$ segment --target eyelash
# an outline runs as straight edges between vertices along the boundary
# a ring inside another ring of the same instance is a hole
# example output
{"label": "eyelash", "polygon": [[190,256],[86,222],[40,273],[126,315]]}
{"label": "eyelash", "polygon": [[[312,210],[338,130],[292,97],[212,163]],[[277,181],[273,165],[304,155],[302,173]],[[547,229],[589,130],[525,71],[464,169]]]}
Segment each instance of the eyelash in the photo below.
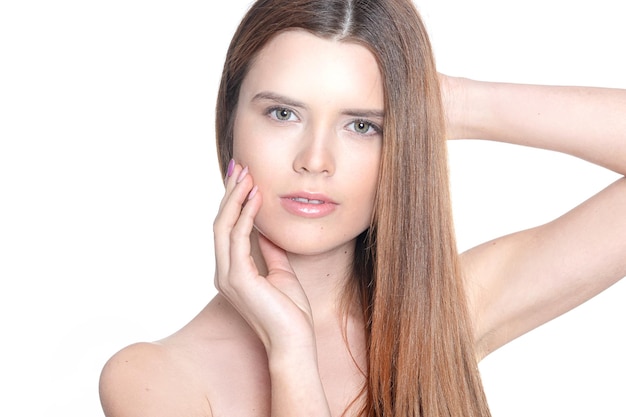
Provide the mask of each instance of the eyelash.
{"label": "eyelash", "polygon": [[[276,121],[281,122],[289,122],[292,116],[298,117],[297,116],[296,112],[286,107],[275,106],[267,109],[266,114]],[[346,126],[354,126],[358,124],[363,124],[368,126],[368,129],[366,133],[361,133],[357,132],[355,128],[350,130],[359,135],[365,136],[369,136],[376,135],[382,133],[381,127],[374,123],[365,119],[356,119],[349,122]],[[282,119],[277,116],[277,112],[284,112],[282,111],[290,113],[287,119]],[[370,133],[370,129],[374,131]]]}
{"label": "eyelash", "polygon": [[[277,121],[282,122],[290,121],[291,116],[295,116],[297,117],[296,113],[292,110],[288,108],[284,107],[280,107],[276,106],[277,107],[272,107],[268,109],[267,108],[266,114],[270,116],[273,119]],[[275,114],[282,111],[285,111],[289,113],[289,115],[288,119],[281,119]]]}
{"label": "eyelash", "polygon": [[[358,119],[350,122],[348,125],[357,126],[355,125],[362,124],[368,126],[366,133],[362,133],[356,132],[356,129],[354,129],[355,133],[360,134],[358,135],[368,136],[380,134],[383,130],[376,124],[367,120],[362,119]],[[369,132],[371,128],[372,132]]]}

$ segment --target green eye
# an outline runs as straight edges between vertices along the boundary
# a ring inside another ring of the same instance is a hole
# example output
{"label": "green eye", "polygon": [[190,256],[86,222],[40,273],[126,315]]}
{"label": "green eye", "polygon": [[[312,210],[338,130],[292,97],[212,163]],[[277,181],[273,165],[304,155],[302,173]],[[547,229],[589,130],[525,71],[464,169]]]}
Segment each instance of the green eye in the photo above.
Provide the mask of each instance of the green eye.
{"label": "green eye", "polygon": [[274,117],[278,120],[282,121],[286,121],[290,120],[293,114],[294,113],[290,110],[285,108],[277,108],[272,110]]}
{"label": "green eye", "polygon": [[354,128],[357,133],[364,134],[368,133],[368,132],[372,126],[370,125],[372,124],[362,121],[358,121],[354,123]]}
{"label": "green eye", "polygon": [[356,120],[351,123],[352,129],[355,133],[362,135],[374,135],[380,133],[380,128],[373,123],[363,120]]}

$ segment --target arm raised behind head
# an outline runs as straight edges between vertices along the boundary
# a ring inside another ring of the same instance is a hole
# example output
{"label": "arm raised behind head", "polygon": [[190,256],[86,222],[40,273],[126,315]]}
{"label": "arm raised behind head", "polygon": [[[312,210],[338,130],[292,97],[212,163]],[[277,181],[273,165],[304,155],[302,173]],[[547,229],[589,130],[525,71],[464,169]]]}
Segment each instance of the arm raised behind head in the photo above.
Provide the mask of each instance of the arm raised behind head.
{"label": "arm raised behind head", "polygon": [[[467,280],[469,301],[474,315],[478,348],[483,356],[525,333],[581,304],[626,276],[626,179],[621,178],[571,211],[546,224],[489,241],[463,253],[460,260]],[[486,139],[566,153],[622,174],[626,174],[626,90],[602,88],[546,86],[483,82],[441,75],[442,92],[447,118],[447,131],[450,139]]]}
{"label": "arm raised behind head", "polygon": [[478,81],[441,75],[442,94],[447,118],[447,131],[450,139],[484,139],[556,151],[572,155],[626,176],[626,89],[588,87],[534,85]]}

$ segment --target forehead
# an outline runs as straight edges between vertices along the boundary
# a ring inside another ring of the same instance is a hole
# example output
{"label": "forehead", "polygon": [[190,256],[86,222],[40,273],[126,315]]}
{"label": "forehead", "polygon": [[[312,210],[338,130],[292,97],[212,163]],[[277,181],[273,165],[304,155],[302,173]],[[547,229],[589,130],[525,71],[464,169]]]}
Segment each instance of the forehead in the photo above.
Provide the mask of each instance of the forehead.
{"label": "forehead", "polygon": [[383,96],[382,79],[376,59],[369,49],[356,43],[322,38],[303,30],[290,30],[276,35],[263,47],[252,64],[242,86],[242,93],[256,94],[261,90],[268,90],[303,99],[309,97],[313,99],[321,97],[362,101],[367,104],[382,108]]}

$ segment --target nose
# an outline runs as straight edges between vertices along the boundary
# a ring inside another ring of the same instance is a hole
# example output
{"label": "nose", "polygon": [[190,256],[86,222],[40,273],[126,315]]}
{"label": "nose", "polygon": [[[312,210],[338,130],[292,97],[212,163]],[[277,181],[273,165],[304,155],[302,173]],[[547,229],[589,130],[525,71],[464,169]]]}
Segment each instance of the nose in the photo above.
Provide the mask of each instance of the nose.
{"label": "nose", "polygon": [[329,129],[312,129],[309,132],[305,132],[300,141],[293,164],[293,168],[297,173],[322,174],[328,176],[332,176],[335,171],[334,146],[336,142],[333,132]]}

